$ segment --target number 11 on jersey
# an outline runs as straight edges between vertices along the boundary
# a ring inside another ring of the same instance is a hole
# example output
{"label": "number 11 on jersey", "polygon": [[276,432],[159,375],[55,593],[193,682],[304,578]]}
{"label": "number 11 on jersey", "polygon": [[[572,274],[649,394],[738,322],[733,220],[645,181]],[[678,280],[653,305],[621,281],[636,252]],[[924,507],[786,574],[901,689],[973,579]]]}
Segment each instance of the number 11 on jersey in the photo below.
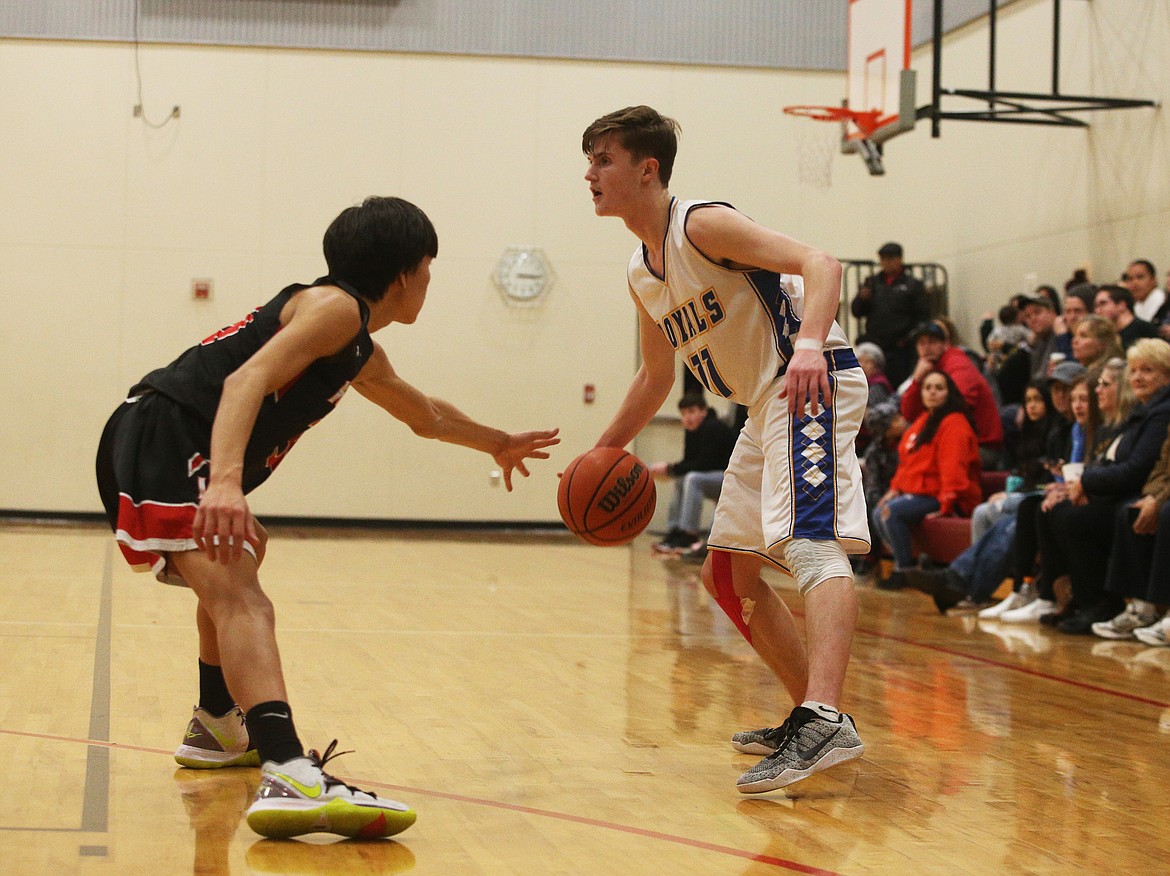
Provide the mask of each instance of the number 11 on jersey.
{"label": "number 11 on jersey", "polygon": [[710,391],[724,398],[729,398],[733,395],[733,391],[726,383],[720,374],[713,360],[708,347],[704,347],[691,354],[688,360],[691,370],[704,386]]}

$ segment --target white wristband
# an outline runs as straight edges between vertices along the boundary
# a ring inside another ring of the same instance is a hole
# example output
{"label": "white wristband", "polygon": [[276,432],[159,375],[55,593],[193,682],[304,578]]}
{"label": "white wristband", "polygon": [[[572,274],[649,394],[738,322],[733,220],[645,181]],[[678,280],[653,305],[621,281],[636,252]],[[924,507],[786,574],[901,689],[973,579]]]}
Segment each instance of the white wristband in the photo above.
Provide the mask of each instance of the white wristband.
{"label": "white wristband", "polygon": [[808,350],[821,352],[823,347],[823,342],[812,339],[804,338],[797,338],[793,345],[793,350]]}

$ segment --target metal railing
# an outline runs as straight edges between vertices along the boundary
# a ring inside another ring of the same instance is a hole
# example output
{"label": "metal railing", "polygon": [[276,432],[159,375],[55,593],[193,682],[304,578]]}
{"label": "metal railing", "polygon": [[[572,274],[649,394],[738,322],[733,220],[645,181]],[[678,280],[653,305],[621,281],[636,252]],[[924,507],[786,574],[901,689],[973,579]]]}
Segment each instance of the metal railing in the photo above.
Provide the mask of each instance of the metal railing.
{"label": "metal railing", "polygon": [[[850,340],[855,340],[862,331],[861,321],[851,314],[851,302],[864,282],[879,271],[879,263],[873,260],[840,259],[843,269],[842,296],[837,319]],[[904,268],[913,276],[923,282],[930,300],[931,316],[946,316],[949,311],[948,275],[945,267],[936,263],[904,263]]]}

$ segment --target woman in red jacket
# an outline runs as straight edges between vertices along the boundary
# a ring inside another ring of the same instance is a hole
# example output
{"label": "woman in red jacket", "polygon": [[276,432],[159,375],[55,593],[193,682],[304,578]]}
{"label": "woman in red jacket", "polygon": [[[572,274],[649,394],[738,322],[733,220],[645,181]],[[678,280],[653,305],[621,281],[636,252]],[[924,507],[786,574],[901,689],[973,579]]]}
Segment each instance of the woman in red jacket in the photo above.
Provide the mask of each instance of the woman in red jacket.
{"label": "woman in red jacket", "polygon": [[899,464],[888,490],[872,513],[874,527],[894,556],[894,573],[898,578],[913,565],[910,528],[929,516],[969,515],[982,499],[980,479],[981,466],[978,442],[970,420],[969,409],[954,381],[941,370],[932,370],[923,377],[920,386],[923,411],[905,432],[899,447]]}

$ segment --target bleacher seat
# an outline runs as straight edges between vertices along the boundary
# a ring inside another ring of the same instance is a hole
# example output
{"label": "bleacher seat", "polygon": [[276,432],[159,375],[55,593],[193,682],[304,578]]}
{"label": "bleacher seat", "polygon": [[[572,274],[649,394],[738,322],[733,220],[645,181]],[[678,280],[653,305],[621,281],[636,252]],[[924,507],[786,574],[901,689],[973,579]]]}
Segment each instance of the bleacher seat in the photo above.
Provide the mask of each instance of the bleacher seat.
{"label": "bleacher seat", "polygon": [[[939,517],[925,520],[912,529],[912,543],[915,556],[926,555],[935,565],[948,565],[971,544],[971,519],[962,517]],[[1005,471],[984,471],[980,477],[984,500],[1003,490],[1009,473]]]}

